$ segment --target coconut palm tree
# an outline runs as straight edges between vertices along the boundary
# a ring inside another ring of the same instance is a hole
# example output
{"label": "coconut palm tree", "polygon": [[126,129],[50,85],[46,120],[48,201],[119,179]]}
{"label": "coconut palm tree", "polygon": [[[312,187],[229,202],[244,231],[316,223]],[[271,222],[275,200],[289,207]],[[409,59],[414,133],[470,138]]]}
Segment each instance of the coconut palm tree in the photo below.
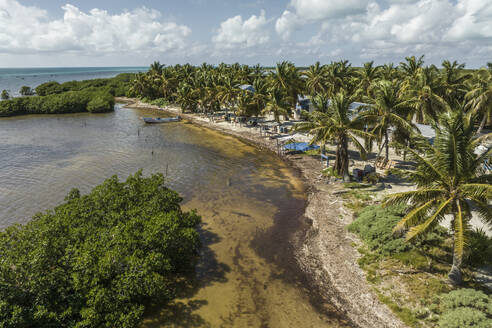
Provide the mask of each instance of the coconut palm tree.
{"label": "coconut palm tree", "polygon": [[371,133],[375,135],[381,150],[385,147],[385,159],[389,160],[389,133],[391,128],[396,128],[410,131],[416,127],[407,119],[411,110],[412,101],[405,98],[401,92],[402,82],[395,80],[391,81],[383,80],[375,83],[373,94],[364,100],[370,105],[362,106],[362,111],[359,116],[359,119],[364,121],[372,126]]}
{"label": "coconut palm tree", "polygon": [[333,62],[326,67],[327,83],[328,85],[327,90],[330,95],[334,95],[339,92],[343,90],[348,93],[352,94],[352,91],[355,91],[356,84],[354,80],[355,74],[355,70],[347,60],[342,61]]}
{"label": "coconut palm tree", "polygon": [[266,79],[259,77],[257,77],[253,82],[252,87],[253,85],[254,91],[252,96],[252,100],[254,104],[254,114],[256,115],[260,114],[266,105],[268,98],[268,85]]}
{"label": "coconut palm tree", "polygon": [[414,78],[405,80],[402,87],[408,98],[413,100],[411,104],[412,108],[412,114],[410,119],[414,118],[419,123],[423,123],[436,122],[440,113],[450,109],[448,104],[439,94],[441,86],[438,68],[433,65],[428,67],[419,68]]}
{"label": "coconut palm tree", "polygon": [[155,75],[159,76],[162,75],[163,69],[165,66],[158,61],[154,61],[150,66],[150,68],[149,73]]}
{"label": "coconut palm tree", "polygon": [[390,64],[385,64],[382,66],[381,67],[380,74],[382,79],[391,81],[392,80],[398,77],[399,73],[397,69],[395,67],[393,63],[388,63]]}
{"label": "coconut palm tree", "polygon": [[288,98],[284,90],[278,87],[271,87],[268,92],[268,99],[265,107],[262,111],[262,115],[263,114],[273,113],[275,119],[279,124],[280,120],[280,115],[287,116],[289,112],[289,105]]}
{"label": "coconut palm tree", "polygon": [[399,172],[418,186],[416,190],[388,195],[385,204],[405,204],[410,206],[407,213],[395,227],[394,231],[409,229],[405,239],[410,240],[435,228],[448,215],[452,215],[451,228],[454,240],[453,264],[449,274],[450,281],[459,285],[462,281],[461,269],[463,255],[470,229],[470,222],[472,215],[472,209],[476,210],[481,220],[488,225],[492,225],[492,207],[487,203],[491,200],[492,192],[492,175],[481,175],[481,167],[485,160],[490,156],[492,148],[481,155],[474,154],[475,148],[483,138],[476,138],[473,129],[474,113],[464,114],[462,109],[445,113],[441,116],[440,123],[436,128],[436,137],[433,145],[427,144],[425,155],[421,155],[412,149],[406,149],[411,153],[417,164],[416,169]]}
{"label": "coconut palm tree", "polygon": [[306,88],[310,95],[313,96],[319,93],[324,93],[327,91],[326,84],[326,68],[324,65],[320,65],[319,61],[313,65],[309,66],[309,68],[304,72],[302,74],[306,81]]}
{"label": "coconut palm tree", "polygon": [[315,111],[311,116],[311,122],[301,123],[296,126],[296,131],[306,131],[313,135],[312,143],[320,142],[324,146],[327,142],[332,141],[336,143],[336,157],[334,165],[334,169],[338,175],[346,177],[349,173],[348,170],[349,162],[348,147],[350,142],[357,148],[363,158],[366,156],[366,150],[356,137],[367,138],[373,136],[369,133],[364,131],[362,121],[354,118],[355,114],[351,111],[350,106],[356,97],[347,96],[343,91],[336,94],[331,101],[327,112]]}
{"label": "coconut palm tree", "polygon": [[447,101],[450,104],[457,106],[462,102],[467,91],[465,85],[465,81],[471,78],[471,74],[463,73],[463,70],[466,64],[458,64],[457,61],[451,62],[445,59],[442,64],[443,68],[441,71],[441,97]]}
{"label": "coconut palm tree", "polygon": [[487,121],[492,115],[492,70],[480,70],[476,75],[474,81],[472,85],[472,89],[464,96],[467,101],[467,108],[469,108],[478,114],[482,116],[481,122],[477,132],[477,135],[481,133]]}
{"label": "coconut palm tree", "polygon": [[235,101],[237,96],[241,90],[239,87],[239,81],[235,80],[234,76],[229,75],[225,75],[222,79],[221,83],[218,87],[218,91],[217,96],[223,106],[226,107],[226,110],[235,106]]}
{"label": "coconut palm tree", "polygon": [[303,93],[304,89],[304,81],[301,77],[298,70],[292,63],[285,61],[277,64],[274,71],[270,72],[269,78],[271,87],[276,88],[281,88],[288,97],[288,101],[290,105],[290,108],[286,114],[286,119],[292,111],[295,111],[298,98],[299,95]]}
{"label": "coconut palm tree", "polygon": [[316,110],[322,112],[328,112],[329,102],[330,104],[330,98],[328,94],[329,93],[318,93],[312,97],[312,103]]}
{"label": "coconut palm tree", "polygon": [[355,71],[355,75],[358,81],[357,88],[362,95],[366,96],[370,96],[371,87],[374,83],[380,76],[381,66],[374,66],[374,61],[364,63],[364,64],[361,70]]}
{"label": "coconut palm tree", "polygon": [[175,95],[177,103],[178,103],[183,111],[187,111],[195,112],[197,106],[198,100],[196,89],[194,89],[187,83],[184,82],[179,85]]}
{"label": "coconut palm tree", "polygon": [[400,68],[403,72],[404,74],[407,78],[411,78],[415,77],[419,70],[419,69],[423,67],[424,62],[423,57],[424,59],[424,54],[417,59],[415,56],[411,56],[405,57],[406,62],[400,62]]}

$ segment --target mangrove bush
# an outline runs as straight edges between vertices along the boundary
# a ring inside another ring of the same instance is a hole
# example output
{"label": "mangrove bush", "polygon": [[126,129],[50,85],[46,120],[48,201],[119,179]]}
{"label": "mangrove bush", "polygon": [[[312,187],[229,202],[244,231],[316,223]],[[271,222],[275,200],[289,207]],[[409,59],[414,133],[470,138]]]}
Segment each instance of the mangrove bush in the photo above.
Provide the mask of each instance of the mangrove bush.
{"label": "mangrove bush", "polygon": [[0,234],[0,327],[137,327],[140,323],[146,307],[156,302],[165,302],[174,298],[177,283],[193,268],[200,244],[197,228],[201,218],[193,211],[185,212],[180,209],[181,196],[164,186],[164,176],[159,173],[145,179],[140,171],[123,182],[119,182],[116,175],[93,189],[91,193],[83,196],[75,189],[70,192],[63,203],[52,211],[38,214],[28,224],[11,226]]}

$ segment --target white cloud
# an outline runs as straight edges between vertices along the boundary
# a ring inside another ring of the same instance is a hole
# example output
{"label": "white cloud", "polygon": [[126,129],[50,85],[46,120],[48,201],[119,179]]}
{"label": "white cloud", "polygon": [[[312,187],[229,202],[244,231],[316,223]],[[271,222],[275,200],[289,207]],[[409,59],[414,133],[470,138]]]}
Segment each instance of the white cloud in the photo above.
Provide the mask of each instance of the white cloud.
{"label": "white cloud", "polygon": [[364,13],[369,1],[370,0],[291,0],[290,5],[296,10],[296,14],[301,17],[308,20],[318,20],[330,18],[334,18],[357,14]]}
{"label": "white cloud", "polygon": [[341,19],[353,15],[363,14],[366,10],[370,0],[291,0],[289,5],[293,10],[285,10],[280,18],[277,19],[275,27],[278,34],[285,40],[289,39],[293,31],[302,26],[303,25],[319,21],[335,19]]}
{"label": "white cloud", "polygon": [[484,39],[492,39],[492,4],[486,0],[459,0],[456,6],[456,9],[460,17],[456,19],[451,27],[447,32],[445,36],[448,40]]}
{"label": "white cloud", "polygon": [[242,17],[239,15],[230,18],[220,24],[220,27],[212,39],[217,48],[229,49],[238,48],[249,48],[267,43],[270,39],[268,31],[265,26],[268,22],[265,16],[265,11],[262,10],[259,16],[253,15],[248,19],[243,21]]}
{"label": "white cloud", "polygon": [[0,0],[0,53],[15,53],[24,54],[44,52],[76,52],[86,55],[109,54],[130,51],[149,54],[155,52],[161,53],[182,50],[187,44],[186,38],[191,34],[191,29],[184,25],[179,25],[174,22],[162,21],[160,12],[143,7],[132,11],[126,11],[119,14],[111,15],[106,10],[93,9],[86,13],[74,6],[69,4],[62,7],[64,14],[62,19],[51,19],[46,11],[38,8],[25,6],[14,0]]}
{"label": "white cloud", "polygon": [[[470,61],[475,65],[480,58],[481,64],[488,59],[486,55],[492,40],[492,6],[489,0],[347,0],[343,1],[301,0],[291,0],[290,4],[281,17],[277,19],[276,29],[281,38],[292,43],[300,33],[293,34],[292,32],[300,29],[312,31],[317,28],[318,32],[313,35],[310,48],[316,48],[320,54],[337,55],[341,48],[345,56],[353,60],[375,59],[381,61],[393,60],[408,55],[426,54],[426,58],[437,64],[444,58],[453,58]],[[308,53],[305,49],[305,42],[297,41],[297,54]],[[335,54],[332,49],[337,49]]]}
{"label": "white cloud", "polygon": [[298,26],[302,25],[302,23],[299,19],[297,15],[293,13],[288,10],[285,10],[281,16],[281,17],[277,19],[275,26],[276,32],[280,35],[282,39],[286,40],[290,37],[292,33]]}

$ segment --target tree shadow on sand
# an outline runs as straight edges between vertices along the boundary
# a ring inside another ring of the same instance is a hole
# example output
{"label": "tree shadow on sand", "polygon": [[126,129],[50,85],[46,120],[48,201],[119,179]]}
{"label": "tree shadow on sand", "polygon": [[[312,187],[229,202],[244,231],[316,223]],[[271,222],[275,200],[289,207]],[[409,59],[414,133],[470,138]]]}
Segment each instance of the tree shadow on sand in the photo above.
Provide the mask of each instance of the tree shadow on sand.
{"label": "tree shadow on sand", "polygon": [[[176,284],[176,299],[189,299],[194,297],[201,288],[208,286],[214,283],[223,283],[227,281],[226,275],[231,269],[225,264],[218,261],[215,252],[209,247],[221,240],[218,235],[207,230],[202,226],[199,230],[202,246],[199,259],[194,271]],[[157,304],[148,309],[144,322],[143,327],[147,328],[168,327],[210,327],[212,326],[195,311],[208,304],[208,301],[204,299],[192,299],[194,300],[173,301],[163,304]]]}

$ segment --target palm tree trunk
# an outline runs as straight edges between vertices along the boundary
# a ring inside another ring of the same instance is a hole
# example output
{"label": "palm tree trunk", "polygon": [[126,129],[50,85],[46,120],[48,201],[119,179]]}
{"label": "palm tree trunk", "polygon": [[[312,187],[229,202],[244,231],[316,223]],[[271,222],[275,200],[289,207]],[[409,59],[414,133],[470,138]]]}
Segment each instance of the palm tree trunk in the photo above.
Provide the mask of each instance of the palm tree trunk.
{"label": "palm tree trunk", "polygon": [[347,179],[348,177],[348,144],[347,137],[345,136],[341,136],[337,144],[336,157],[336,158],[334,166],[334,170],[338,173],[337,174]]}
{"label": "palm tree trunk", "polygon": [[453,262],[452,267],[449,273],[448,272],[448,277],[450,281],[453,285],[461,285],[463,281],[462,276],[461,270],[462,260],[455,254],[453,254]]}
{"label": "palm tree trunk", "polygon": [[385,157],[387,162],[389,159],[389,141],[388,132],[386,129],[385,134],[385,148],[386,155]]}
{"label": "palm tree trunk", "polygon": [[483,118],[477,131],[477,135],[480,135],[482,131],[485,126],[487,119],[487,112],[485,112],[483,116]]}

